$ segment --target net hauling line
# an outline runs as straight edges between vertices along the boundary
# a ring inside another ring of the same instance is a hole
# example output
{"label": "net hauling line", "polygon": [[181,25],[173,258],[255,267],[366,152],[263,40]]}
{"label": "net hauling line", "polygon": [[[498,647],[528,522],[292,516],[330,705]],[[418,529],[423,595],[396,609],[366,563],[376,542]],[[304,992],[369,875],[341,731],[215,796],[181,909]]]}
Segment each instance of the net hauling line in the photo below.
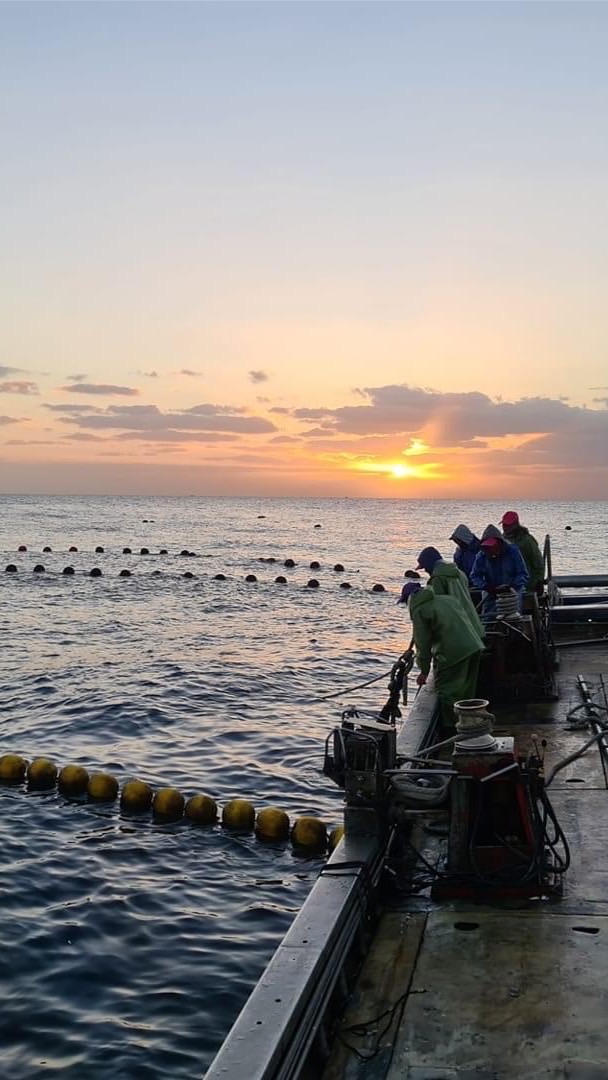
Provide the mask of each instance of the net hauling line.
{"label": "net hauling line", "polygon": [[360,684],[340,690],[324,696],[310,700],[305,704],[314,704],[321,703],[347,695],[368,687],[385,678],[390,678],[391,682],[390,689],[400,669],[403,669],[403,678],[405,687],[407,676],[412,669],[414,661],[414,642],[412,638],[407,649],[402,653],[394,664],[386,671]]}

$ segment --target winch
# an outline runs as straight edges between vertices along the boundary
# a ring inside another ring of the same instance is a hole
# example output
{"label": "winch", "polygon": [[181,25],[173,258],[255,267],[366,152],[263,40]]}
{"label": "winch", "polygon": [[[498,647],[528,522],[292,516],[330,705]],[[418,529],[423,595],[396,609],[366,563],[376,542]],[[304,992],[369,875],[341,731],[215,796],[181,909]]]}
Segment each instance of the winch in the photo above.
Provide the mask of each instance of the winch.
{"label": "winch", "polygon": [[[456,736],[405,761],[397,758],[395,725],[361,715],[353,707],[343,712],[340,725],[326,739],[324,772],[345,791],[345,824],[347,832],[386,835],[391,828],[407,837],[413,822],[428,812],[435,814],[448,809],[448,853],[439,860],[432,885],[432,896],[438,899],[489,896],[503,898],[560,894],[562,875],[568,864],[567,846],[545,790],[542,753],[535,742],[534,753],[518,754],[513,736],[495,736],[486,698],[456,702]],[[437,752],[451,746],[451,756],[437,760]]]}
{"label": "winch", "polygon": [[392,724],[362,716],[352,707],[343,713],[341,723],[326,739],[323,772],[345,790],[347,805],[372,806],[377,807],[387,799],[390,780],[386,773],[396,768],[396,727]]}

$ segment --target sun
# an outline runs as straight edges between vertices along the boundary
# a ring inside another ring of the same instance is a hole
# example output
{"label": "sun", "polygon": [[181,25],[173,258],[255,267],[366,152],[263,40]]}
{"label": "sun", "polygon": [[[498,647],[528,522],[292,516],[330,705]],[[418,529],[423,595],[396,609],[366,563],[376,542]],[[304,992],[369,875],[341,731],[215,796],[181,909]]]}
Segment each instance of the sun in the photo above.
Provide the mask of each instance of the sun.
{"label": "sun", "polygon": [[418,481],[424,481],[444,478],[440,462],[429,462],[413,464],[401,462],[384,462],[376,460],[360,460],[352,463],[349,467],[360,471],[382,475],[388,478],[399,481],[405,480]]}
{"label": "sun", "polygon": [[393,464],[391,467],[391,474],[396,478],[404,478],[413,474],[413,470],[407,466],[403,464]]}

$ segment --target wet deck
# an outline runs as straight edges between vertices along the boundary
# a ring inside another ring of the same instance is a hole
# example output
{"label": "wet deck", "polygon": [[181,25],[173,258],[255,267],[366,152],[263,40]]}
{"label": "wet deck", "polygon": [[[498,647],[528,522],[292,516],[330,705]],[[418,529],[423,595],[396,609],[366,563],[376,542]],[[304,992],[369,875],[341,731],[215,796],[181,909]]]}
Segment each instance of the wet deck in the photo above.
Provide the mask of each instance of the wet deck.
{"label": "wet deck", "polygon": [[[568,1078],[575,1080],[608,1080],[608,786],[600,752],[595,745],[583,758],[560,771],[550,789],[551,802],[571,848],[572,862],[561,899],[478,904],[471,900],[436,902],[420,894],[392,902],[385,912],[338,1034],[323,1080],[347,1080],[364,1076],[369,1080],[492,1080]],[[582,701],[576,675],[584,675],[592,691],[601,690],[601,675],[608,685],[608,647],[564,649],[560,656],[559,701],[541,705],[512,706],[497,713],[497,734],[514,734],[520,748],[534,735],[547,741],[546,771],[589,739],[591,732],[567,730],[567,712]],[[437,840],[424,849],[431,859],[437,857]]]}

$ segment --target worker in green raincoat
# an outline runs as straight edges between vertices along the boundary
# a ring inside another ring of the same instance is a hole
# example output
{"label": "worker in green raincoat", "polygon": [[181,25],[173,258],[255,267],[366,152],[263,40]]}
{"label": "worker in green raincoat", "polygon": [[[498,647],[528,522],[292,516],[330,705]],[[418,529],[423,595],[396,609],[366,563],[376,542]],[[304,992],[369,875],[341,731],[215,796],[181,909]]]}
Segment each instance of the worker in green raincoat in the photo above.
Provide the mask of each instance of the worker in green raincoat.
{"label": "worker in green raincoat", "polygon": [[441,710],[441,726],[444,731],[454,730],[455,723],[453,706],[456,701],[474,698],[476,694],[481,655],[484,650],[484,642],[481,636],[473,627],[455,598],[448,595],[436,595],[431,587],[422,588],[419,583],[412,582],[403,588],[409,594],[405,597],[413,627],[413,636],[420,673],[417,681],[419,686],[425,685],[433,662],[434,666],[434,684]]}
{"label": "worker in green raincoat", "polygon": [[543,558],[538,543],[526,527],[521,525],[518,513],[514,511],[506,511],[501,520],[504,537],[506,541],[518,547],[528,571],[529,577],[527,589],[534,592],[538,595],[543,595],[543,579],[544,575]]}
{"label": "worker in green raincoat", "polygon": [[444,561],[439,551],[434,547],[426,547],[419,553],[417,569],[424,569],[429,575],[428,585],[433,589],[435,595],[446,595],[454,597],[460,604],[464,613],[469,620],[474,630],[483,638],[485,631],[480,617],[471,598],[468,579],[465,573],[458,568],[455,563]]}

